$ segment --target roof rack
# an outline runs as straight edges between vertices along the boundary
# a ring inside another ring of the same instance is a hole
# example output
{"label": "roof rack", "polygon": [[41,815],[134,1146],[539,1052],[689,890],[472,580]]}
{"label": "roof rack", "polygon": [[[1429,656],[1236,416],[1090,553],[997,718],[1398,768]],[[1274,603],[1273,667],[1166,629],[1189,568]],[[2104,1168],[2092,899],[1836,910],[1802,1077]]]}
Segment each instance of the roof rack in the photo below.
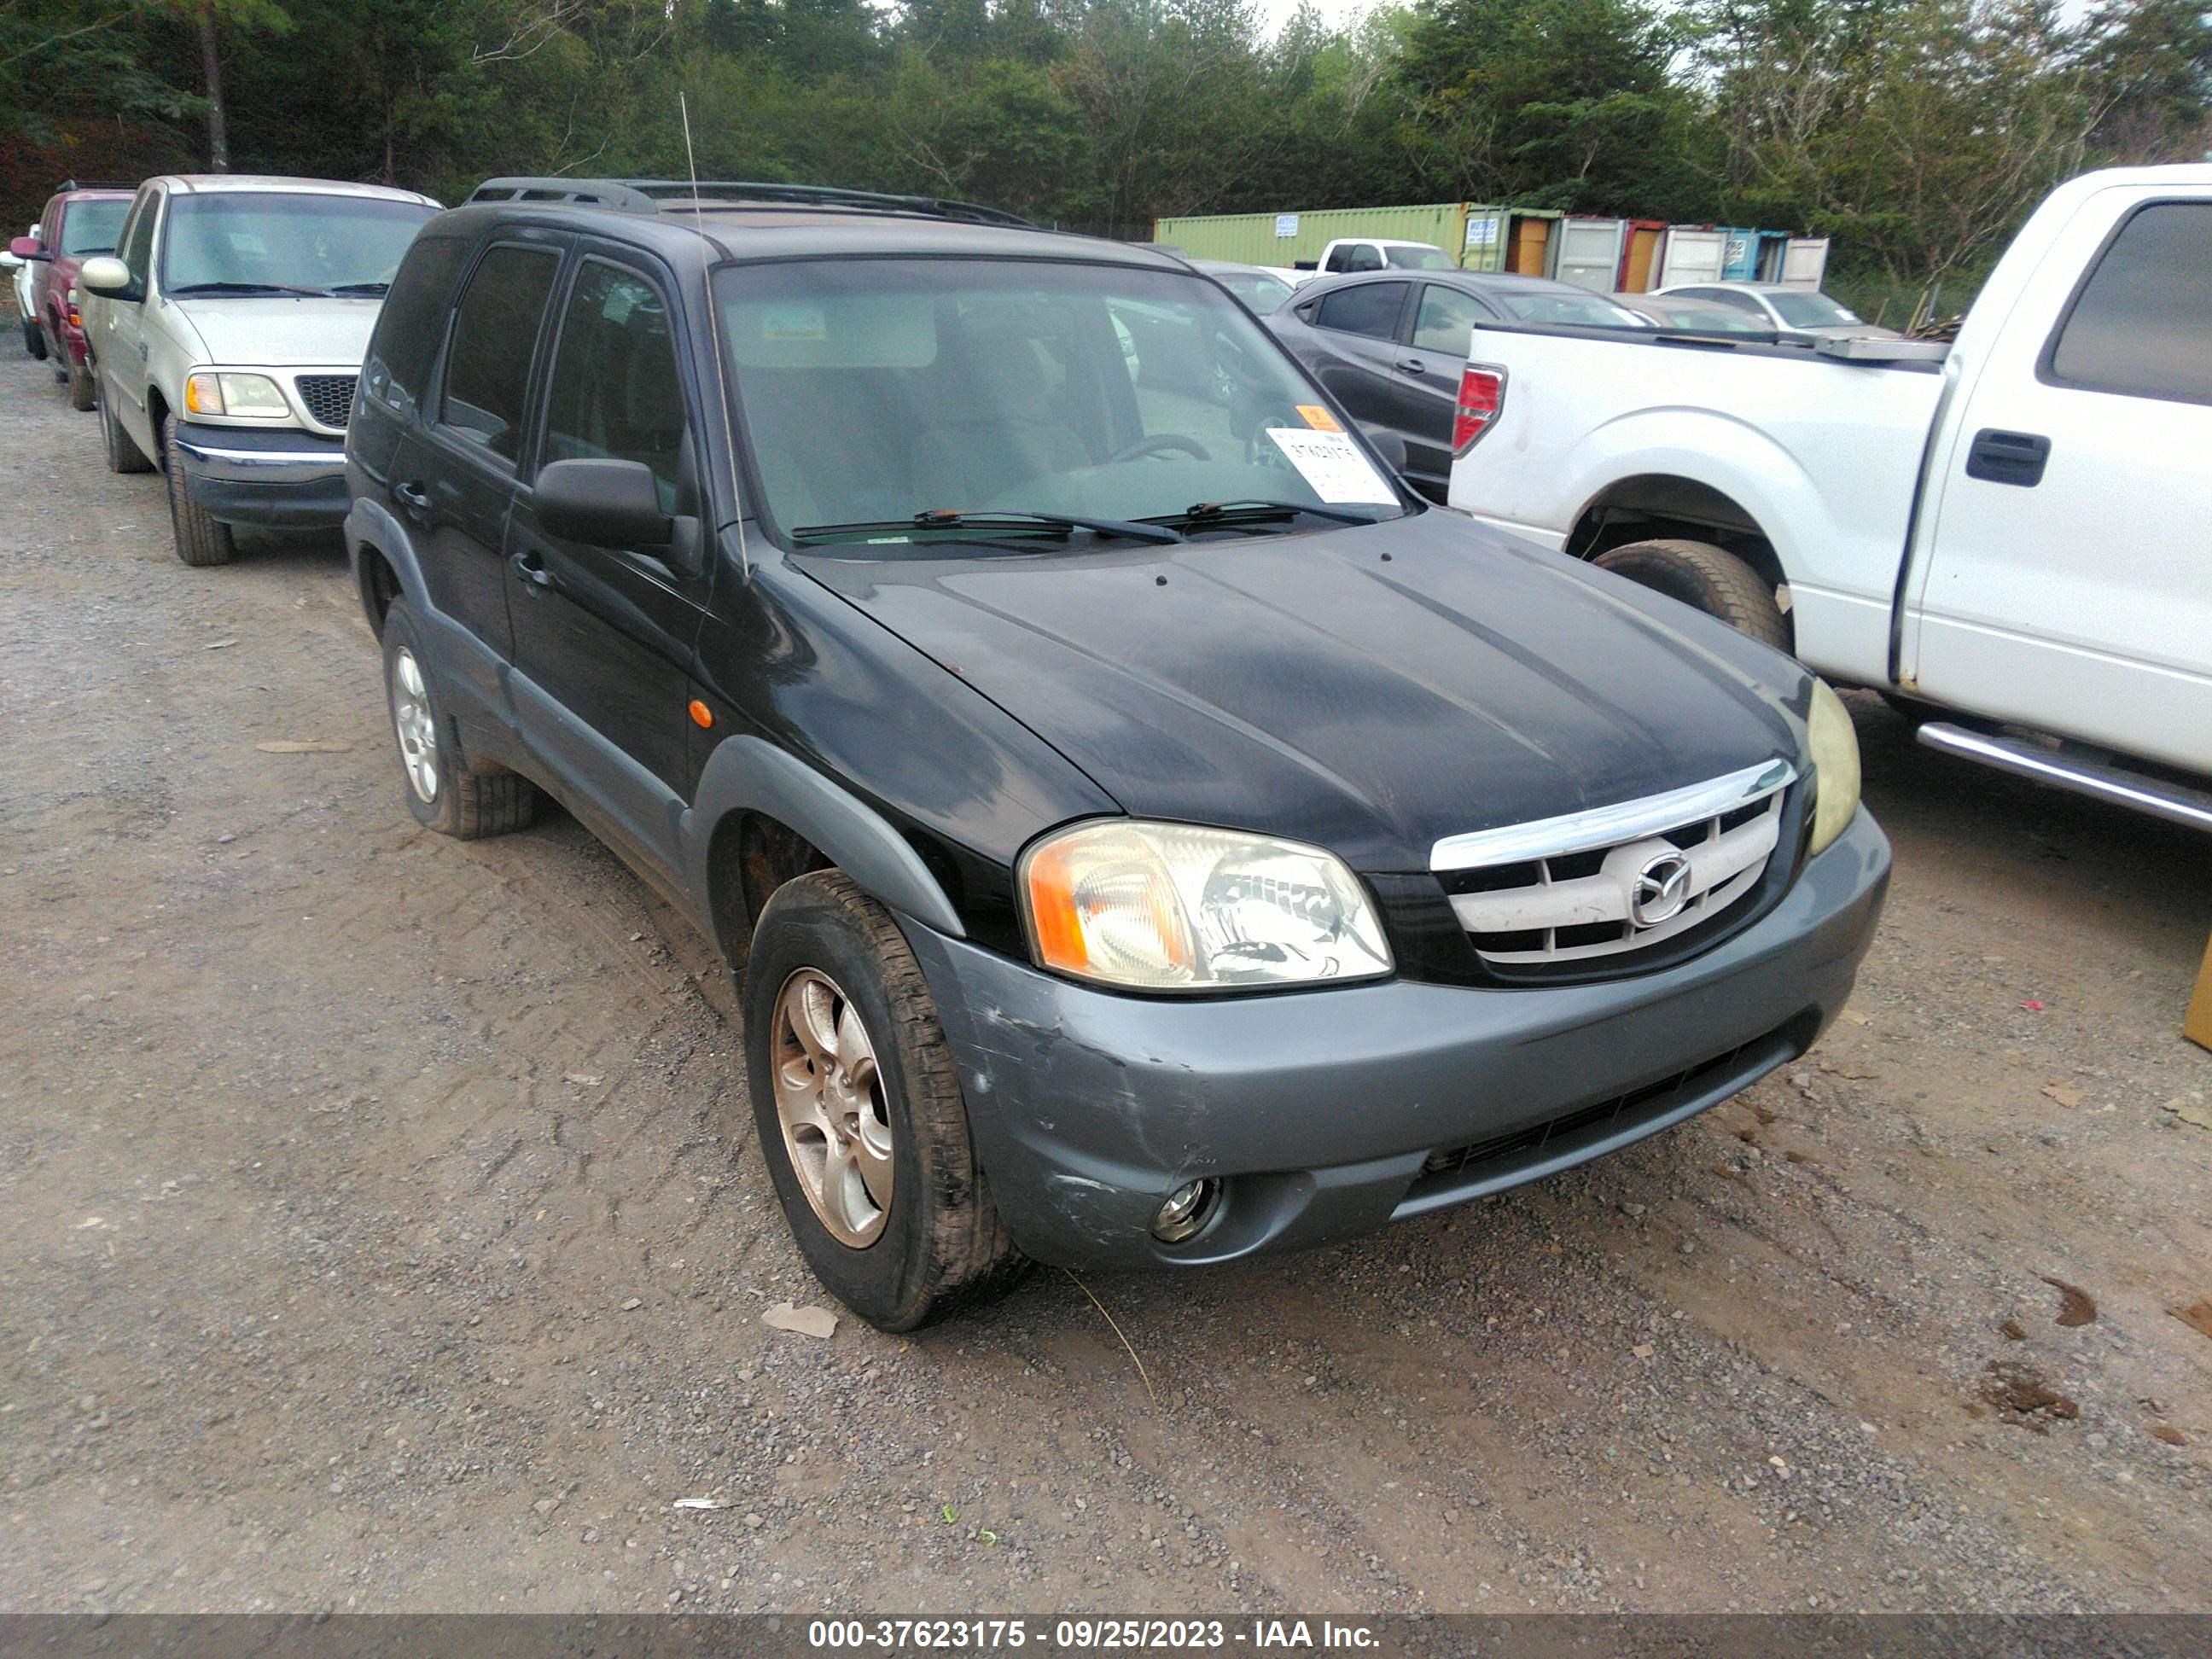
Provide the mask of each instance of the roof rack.
{"label": "roof rack", "polygon": [[996,208],[941,198],[908,196],[809,185],[753,181],[651,179],[585,179],[553,177],[507,177],[487,179],[466,198],[468,204],[497,201],[567,203],[604,206],[634,212],[696,210],[694,206],[759,204],[816,206],[908,214],[1024,228],[1036,228],[1031,221]]}

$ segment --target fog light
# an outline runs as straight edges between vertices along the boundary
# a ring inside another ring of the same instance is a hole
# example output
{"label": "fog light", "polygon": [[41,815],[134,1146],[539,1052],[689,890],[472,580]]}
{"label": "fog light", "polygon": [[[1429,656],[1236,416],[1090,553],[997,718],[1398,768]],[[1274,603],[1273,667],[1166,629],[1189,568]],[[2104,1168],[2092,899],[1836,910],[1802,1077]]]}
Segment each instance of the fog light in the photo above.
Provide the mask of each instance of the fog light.
{"label": "fog light", "polygon": [[1184,1184],[1171,1193],[1158,1212],[1152,1230],[1154,1237],[1164,1243],[1179,1243],[1195,1237],[1211,1219],[1218,1204],[1222,1184],[1215,1178],[1206,1178]]}

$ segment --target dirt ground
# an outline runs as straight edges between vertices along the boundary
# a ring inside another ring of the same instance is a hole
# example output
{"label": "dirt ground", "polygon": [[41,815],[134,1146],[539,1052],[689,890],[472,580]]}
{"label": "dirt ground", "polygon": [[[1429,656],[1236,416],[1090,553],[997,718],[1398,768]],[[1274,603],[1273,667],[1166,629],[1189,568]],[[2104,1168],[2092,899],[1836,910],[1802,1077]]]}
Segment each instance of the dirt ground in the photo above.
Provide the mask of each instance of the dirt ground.
{"label": "dirt ground", "polygon": [[[373,648],[332,540],[251,540],[233,568],[192,572],[173,558],[160,481],[104,471],[94,424],[14,344],[0,348],[0,1609],[1552,1610],[2212,1608],[2212,1333],[2169,1311],[2212,1299],[2212,1058],[2177,1035],[2212,914],[2212,850],[2202,838],[1934,757],[1875,699],[1857,697],[1871,804],[1898,846],[1893,902],[1846,1018],[1808,1060],[1696,1121],[1583,1171],[1341,1249],[1214,1273],[1089,1280],[1145,1367],[1068,1275],[1044,1271],[992,1314],[903,1340],[844,1321],[826,1343],[762,1323],[772,1303],[823,1301],[791,1246],[752,1146],[730,995],[708,949],[572,822],[471,845],[421,832],[404,811]],[[350,744],[334,752],[261,753],[287,738]]]}

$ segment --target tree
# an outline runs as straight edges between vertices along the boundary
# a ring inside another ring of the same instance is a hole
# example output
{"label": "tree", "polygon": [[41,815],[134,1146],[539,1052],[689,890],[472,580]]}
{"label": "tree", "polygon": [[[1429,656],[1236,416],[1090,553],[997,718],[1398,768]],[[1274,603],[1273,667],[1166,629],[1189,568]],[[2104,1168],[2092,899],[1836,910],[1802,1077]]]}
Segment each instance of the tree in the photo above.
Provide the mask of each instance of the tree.
{"label": "tree", "polygon": [[2195,161],[2212,153],[2212,19],[2202,0],[2107,0],[2087,19],[2080,60],[2098,116],[2089,140],[2100,158],[2125,165]]}
{"label": "tree", "polygon": [[191,28],[200,61],[208,137],[208,167],[215,173],[228,172],[230,164],[228,108],[224,95],[221,36],[223,30],[262,30],[281,33],[290,28],[290,17],[275,0],[152,0],[156,9],[166,9],[182,18]]}
{"label": "tree", "polygon": [[2082,167],[2096,110],[2052,0],[1876,0],[1825,6],[1790,0],[1729,0],[1713,17],[1704,46],[1725,127],[1729,164],[1723,210],[1737,222],[1802,224],[1827,234],[1895,278],[1932,279],[1985,266],[2044,193]]}

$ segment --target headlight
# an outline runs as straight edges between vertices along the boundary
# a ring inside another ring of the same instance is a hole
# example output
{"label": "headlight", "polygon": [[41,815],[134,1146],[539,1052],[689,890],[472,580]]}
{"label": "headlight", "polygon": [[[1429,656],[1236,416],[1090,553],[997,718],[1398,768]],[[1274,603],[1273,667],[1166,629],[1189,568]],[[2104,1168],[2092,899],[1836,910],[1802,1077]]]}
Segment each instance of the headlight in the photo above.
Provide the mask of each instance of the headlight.
{"label": "headlight", "polygon": [[1378,920],[1358,881],[1339,859],[1320,848],[1259,836],[1173,823],[1109,819],[1073,827],[1039,842],[1024,855],[1018,875],[1031,944],[1039,965],[1061,974],[1126,988],[1158,991],[1191,991],[1370,978],[1390,973],[1393,963]]}
{"label": "headlight", "polygon": [[204,372],[189,375],[185,388],[185,402],[189,413],[249,416],[288,416],[291,411],[275,380],[258,374]]}
{"label": "headlight", "polygon": [[1823,680],[1814,678],[1808,728],[1810,754],[1815,774],[1815,804],[1809,852],[1815,854],[1826,849],[1842,834],[1858,806],[1861,792],[1861,767],[1855,726],[1849,713],[1837,695]]}

